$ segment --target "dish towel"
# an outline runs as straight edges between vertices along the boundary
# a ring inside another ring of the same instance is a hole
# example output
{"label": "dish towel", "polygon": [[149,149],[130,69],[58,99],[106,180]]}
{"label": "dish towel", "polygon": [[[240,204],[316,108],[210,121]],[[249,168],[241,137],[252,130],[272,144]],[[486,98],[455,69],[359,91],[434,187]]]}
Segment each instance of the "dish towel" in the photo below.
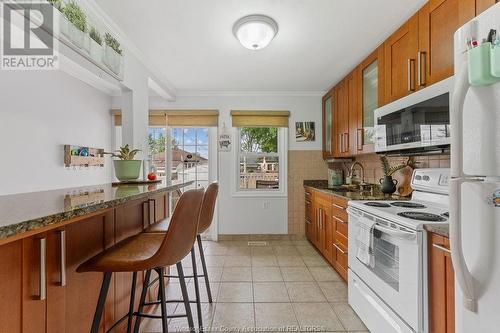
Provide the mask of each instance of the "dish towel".
{"label": "dish towel", "polygon": [[373,254],[370,252],[373,247],[373,232],[375,224],[375,221],[367,218],[362,218],[359,222],[359,231],[356,237],[357,247],[357,251],[356,256],[361,262],[370,267],[374,267]]}

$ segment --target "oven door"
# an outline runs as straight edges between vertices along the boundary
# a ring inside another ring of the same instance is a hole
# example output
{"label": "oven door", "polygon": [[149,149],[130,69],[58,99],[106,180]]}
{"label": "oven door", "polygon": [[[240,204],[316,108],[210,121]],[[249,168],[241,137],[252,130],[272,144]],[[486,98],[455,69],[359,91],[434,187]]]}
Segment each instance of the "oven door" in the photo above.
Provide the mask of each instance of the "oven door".
{"label": "oven door", "polygon": [[[395,224],[358,210],[349,206],[349,228],[348,232],[349,240],[349,267],[354,272],[405,322],[417,332],[421,331],[423,327],[423,303],[422,252],[421,248],[422,240],[421,233],[401,227]],[[363,247],[362,241],[359,236],[362,229],[371,228],[373,235],[373,240],[371,248],[372,259],[370,264],[365,264],[357,258],[358,249]]]}

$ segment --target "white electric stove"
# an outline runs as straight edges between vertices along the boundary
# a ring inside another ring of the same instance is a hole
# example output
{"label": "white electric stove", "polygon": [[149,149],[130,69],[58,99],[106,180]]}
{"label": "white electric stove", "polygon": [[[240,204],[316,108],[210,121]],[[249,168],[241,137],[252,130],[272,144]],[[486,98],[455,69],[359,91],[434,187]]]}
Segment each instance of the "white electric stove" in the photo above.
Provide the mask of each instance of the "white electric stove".
{"label": "white electric stove", "polygon": [[413,198],[407,201],[350,201],[348,209],[349,217],[348,242],[349,272],[349,303],[365,323],[372,333],[413,332],[427,332],[427,245],[426,234],[423,230],[425,224],[440,224],[448,222],[449,192],[450,169],[420,169],[414,171],[412,178]]}

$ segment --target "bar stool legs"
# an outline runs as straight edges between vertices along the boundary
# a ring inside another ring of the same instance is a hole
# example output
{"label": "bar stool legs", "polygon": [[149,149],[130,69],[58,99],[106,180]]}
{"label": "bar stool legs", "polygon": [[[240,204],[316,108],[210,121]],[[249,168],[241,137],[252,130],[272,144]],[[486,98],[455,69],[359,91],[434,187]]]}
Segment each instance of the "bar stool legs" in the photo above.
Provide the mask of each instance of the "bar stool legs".
{"label": "bar stool legs", "polygon": [[91,333],[98,333],[101,320],[105,304],[107,294],[109,289],[112,273],[110,272],[105,272],[104,274],[98,301],[91,328]]}
{"label": "bar stool legs", "polygon": [[133,320],[134,308],[135,297],[137,278],[137,272],[133,272],[132,282],[131,289],[131,295],[130,299],[128,316],[127,327],[127,333],[131,333],[132,321]]}
{"label": "bar stool legs", "polygon": [[181,262],[179,262],[176,266],[180,284],[183,300],[190,330],[190,332],[195,332],[193,319],[187,289],[185,279],[183,268]]}
{"label": "bar stool legs", "polygon": [[[162,321],[162,325],[163,333],[167,333],[168,331],[168,323],[166,306],[166,302],[165,287],[164,278],[160,278],[159,280],[160,296],[160,302]],[[162,277],[164,276],[164,268],[162,267],[156,269],[157,273]]]}
{"label": "bar stool legs", "polygon": [[199,332],[203,332],[203,325],[201,307],[201,301],[199,289],[199,284],[198,280],[197,267],[195,252],[195,248],[193,245],[193,249],[191,251],[191,255],[193,270],[193,275],[195,290],[196,306],[197,304],[198,324]]}
{"label": "bar stool legs", "polygon": [[[151,270],[147,270],[145,276],[143,286],[141,293],[138,310],[138,313],[143,313],[145,300],[146,299],[147,291],[149,287],[149,285],[151,274]],[[134,333],[138,333],[142,317],[138,316],[136,319],[134,327]]]}
{"label": "bar stool legs", "polygon": [[197,234],[197,242],[200,254],[201,262],[202,264],[203,274],[205,282],[207,293],[209,303],[213,303],[212,298],[208,273],[205,259],[203,247],[202,242],[201,235]]}

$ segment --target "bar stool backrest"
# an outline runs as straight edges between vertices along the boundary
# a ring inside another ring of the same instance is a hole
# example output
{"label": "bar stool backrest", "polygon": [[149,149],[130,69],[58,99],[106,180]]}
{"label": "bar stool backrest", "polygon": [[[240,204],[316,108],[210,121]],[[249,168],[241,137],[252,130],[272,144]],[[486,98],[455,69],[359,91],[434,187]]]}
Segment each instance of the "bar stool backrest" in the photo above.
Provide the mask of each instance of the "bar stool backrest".
{"label": "bar stool backrest", "polygon": [[217,199],[219,186],[217,182],[213,182],[206,189],[201,210],[198,230],[198,234],[200,234],[207,230],[210,226],[212,222],[215,208],[216,201]]}
{"label": "bar stool backrest", "polygon": [[176,206],[172,215],[169,226],[164,239],[159,249],[151,259],[158,263],[155,267],[170,266],[175,264],[182,260],[191,250],[197,237],[199,219],[204,195],[204,189],[197,189],[195,190],[189,190],[183,193]]}

